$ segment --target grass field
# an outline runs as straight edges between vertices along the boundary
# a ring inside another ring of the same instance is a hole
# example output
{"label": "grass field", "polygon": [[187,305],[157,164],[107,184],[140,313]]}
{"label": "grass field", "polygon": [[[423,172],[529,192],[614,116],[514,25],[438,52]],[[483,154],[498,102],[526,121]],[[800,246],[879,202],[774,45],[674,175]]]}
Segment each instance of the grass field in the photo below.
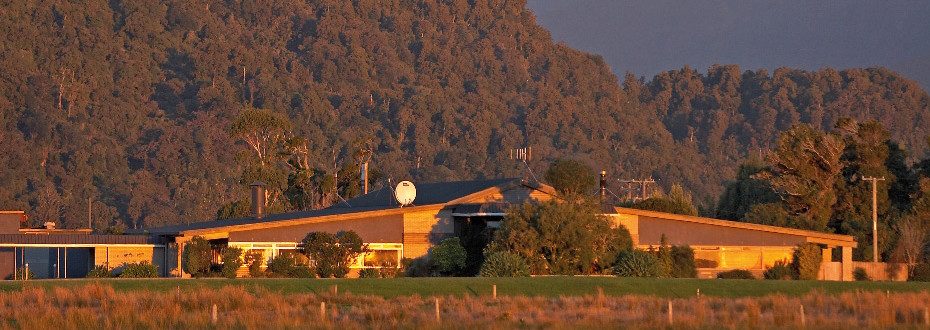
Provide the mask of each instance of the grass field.
{"label": "grass field", "polygon": [[[23,288],[16,283],[4,282],[0,297],[0,328],[29,329],[280,329],[336,328],[411,329],[486,328],[497,329],[526,328],[612,328],[645,329],[668,328],[914,328],[930,326],[930,293],[925,285],[914,283],[860,283],[724,280],[619,279],[615,278],[559,278],[528,279],[422,278],[375,280],[118,280],[93,281],[83,280],[31,281]],[[698,287],[705,293],[742,297],[697,296],[690,293]],[[491,283],[498,285],[500,296],[496,299],[490,296]],[[331,290],[337,284],[340,291]]]}
{"label": "grass field", "polygon": [[437,296],[476,297],[490,295],[495,284],[499,296],[538,296],[547,297],[591,295],[601,293],[610,296],[637,295],[667,298],[682,298],[695,296],[698,290],[705,296],[732,298],[741,297],[758,297],[773,294],[781,294],[792,297],[814,292],[829,294],[857,291],[923,292],[930,291],[930,283],[914,282],[855,282],[809,281],[735,280],[621,278],[611,277],[536,277],[532,278],[407,278],[385,279],[141,279],[101,279],[37,280],[25,282],[9,281],[0,282],[0,291],[20,291],[23,286],[39,288],[59,288],[79,287],[97,283],[111,287],[117,291],[131,291],[144,290],[161,291],[215,289],[230,286],[265,290],[278,293],[322,293],[334,290],[360,295],[391,297],[418,295],[423,296]]}

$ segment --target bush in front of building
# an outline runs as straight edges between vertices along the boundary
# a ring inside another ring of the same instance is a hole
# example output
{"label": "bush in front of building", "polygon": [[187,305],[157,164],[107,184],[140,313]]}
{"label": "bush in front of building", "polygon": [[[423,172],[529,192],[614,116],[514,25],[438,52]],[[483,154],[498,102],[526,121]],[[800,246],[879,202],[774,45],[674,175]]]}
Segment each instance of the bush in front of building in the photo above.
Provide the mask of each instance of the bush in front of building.
{"label": "bush in front of building", "polygon": [[717,279],[757,279],[749,270],[741,269],[735,269],[728,271],[722,272],[717,274]]}
{"label": "bush in front of building", "polygon": [[242,254],[242,249],[238,248],[230,247],[225,247],[222,252],[222,268],[221,272],[224,277],[231,279],[235,279],[237,271],[241,267],[243,263],[241,258]]}
{"label": "bush in front of building", "polygon": [[324,278],[334,277],[339,278],[345,277],[349,273],[350,268],[361,254],[369,252],[368,245],[363,242],[360,236],[353,231],[345,231],[334,235],[324,232],[310,232],[303,241],[303,250],[308,259],[312,262],[319,277]]}
{"label": "bush in front of building", "polygon": [[428,257],[424,256],[424,257],[415,258],[415,259],[406,258],[402,259],[402,264],[405,265],[405,276],[410,277],[426,277],[431,276],[433,266],[432,265],[431,261]]}
{"label": "bush in front of building", "polygon": [[262,252],[258,251],[250,251],[243,256],[248,267],[250,277],[255,278],[259,278],[264,277],[264,272],[261,267],[264,262],[264,256]]}
{"label": "bush in front of building", "polygon": [[789,280],[793,278],[793,273],[787,260],[777,260],[773,266],[766,270],[763,274],[763,279],[776,280]]}
{"label": "bush in front of building", "polygon": [[196,277],[198,277],[209,274],[212,262],[212,253],[210,243],[204,238],[200,236],[194,236],[191,241],[184,245],[183,260],[184,271]]}
{"label": "bush in front of building", "polygon": [[690,246],[683,245],[681,246],[672,246],[670,252],[672,261],[669,276],[676,278],[697,278],[697,271],[695,262],[694,251]]}
{"label": "bush in front of building", "polygon": [[138,263],[128,263],[124,264],[121,274],[118,276],[121,278],[153,278],[158,277],[157,266],[152,264],[147,261],[142,261]]}
{"label": "bush in front of building", "polygon": [[637,249],[628,249],[620,252],[613,268],[614,274],[619,277],[663,277],[667,272],[658,258],[655,254]]}
{"label": "bush in front of building", "polygon": [[916,264],[909,277],[907,281],[913,281],[930,282],[930,264],[920,263],[921,264]]}
{"label": "bush in front of building", "polygon": [[452,237],[444,240],[438,245],[429,250],[429,254],[434,270],[439,274],[443,276],[453,276],[457,275],[465,268],[466,264],[467,253],[465,249],[462,245],[459,237]]}
{"label": "bush in front of building", "polygon": [[381,275],[379,270],[374,268],[365,268],[360,270],[359,274],[359,278],[381,278]]}
{"label": "bush in front of building", "polygon": [[853,271],[853,276],[856,281],[871,281],[871,279],[867,272],[864,268],[860,267],[856,267]]}
{"label": "bush in front of building", "polygon": [[812,243],[801,243],[795,250],[793,256],[792,269],[798,279],[803,280],[816,280],[819,274],[821,263],[823,258],[822,251],[819,245]]}
{"label": "bush in front of building", "polygon": [[479,271],[479,276],[484,277],[525,277],[530,275],[530,271],[528,266],[524,260],[518,255],[505,251],[498,251],[490,254],[486,257]]}
{"label": "bush in front of building", "polygon": [[609,272],[618,254],[625,249],[632,248],[632,240],[627,230],[623,226],[615,227],[613,222],[601,214],[597,203],[592,201],[562,202],[553,200],[536,204],[528,203],[509,209],[493,239],[487,248],[487,252],[506,251],[519,255],[526,261],[533,274],[569,275],[582,274],[600,274]]}
{"label": "bush in front of building", "polygon": [[313,271],[303,259],[303,257],[294,251],[282,250],[268,262],[267,269],[267,274],[269,277],[284,278],[309,278],[313,277]]}
{"label": "bush in front of building", "polygon": [[110,271],[107,267],[103,266],[95,266],[93,269],[88,272],[87,277],[88,278],[107,278],[111,276],[111,272]]}
{"label": "bush in front of building", "polygon": [[19,280],[24,280],[35,279],[35,275],[32,271],[25,267],[18,267],[15,274],[14,279]]}
{"label": "bush in front of building", "polygon": [[719,264],[716,260],[712,260],[706,259],[696,258],[695,261],[695,266],[698,268],[717,268]]}

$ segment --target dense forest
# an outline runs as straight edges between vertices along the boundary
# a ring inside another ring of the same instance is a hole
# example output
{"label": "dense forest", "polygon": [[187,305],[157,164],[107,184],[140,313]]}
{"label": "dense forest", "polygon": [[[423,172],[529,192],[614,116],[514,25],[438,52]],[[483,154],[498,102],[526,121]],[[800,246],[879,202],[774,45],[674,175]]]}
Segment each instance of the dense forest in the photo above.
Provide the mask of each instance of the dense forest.
{"label": "dense forest", "polygon": [[[207,220],[241,211],[249,180],[268,176],[277,179],[278,210],[314,209],[357,194],[358,163],[370,158],[375,187],[402,180],[429,181],[523,176],[522,165],[511,159],[511,149],[533,147],[530,169],[540,175],[554,158],[567,157],[581,160],[619,179],[654,177],[664,187],[678,184],[690,191],[704,209],[712,208],[745,159],[774,151],[779,133],[801,122],[827,132],[843,117],[881,122],[912,164],[927,153],[923,140],[930,134],[928,95],[918,85],[886,69],[741,71],[737,66],[713,66],[704,73],[687,67],[646,79],[627,75],[618,79],[601,58],[554,43],[522,0],[416,1],[408,0],[232,1],[9,1],[0,10],[0,138],[0,209],[26,209],[33,222],[56,221],[66,227],[87,227],[89,211],[96,231],[113,226],[139,227]],[[278,143],[260,154],[237,124],[248,111],[273,119]],[[612,180],[618,195],[622,185]]]}

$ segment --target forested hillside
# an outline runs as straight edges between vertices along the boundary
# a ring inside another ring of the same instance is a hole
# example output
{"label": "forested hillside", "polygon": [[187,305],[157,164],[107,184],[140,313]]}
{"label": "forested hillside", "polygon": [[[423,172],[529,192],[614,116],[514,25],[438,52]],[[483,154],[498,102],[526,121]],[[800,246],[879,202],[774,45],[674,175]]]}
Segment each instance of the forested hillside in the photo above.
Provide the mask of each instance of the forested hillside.
{"label": "forested hillside", "polygon": [[[654,176],[665,187],[679,182],[704,204],[710,206],[747,156],[773,148],[778,132],[802,122],[827,130],[837,118],[878,119],[916,157],[926,153],[923,141],[930,132],[928,97],[916,84],[882,68],[810,72],[788,70],[742,72],[734,66],[714,66],[705,74],[686,68],[665,73],[648,80],[616,77],[599,57],[554,43],[522,1],[476,0],[472,1],[334,0],[310,1],[13,1],[0,6],[0,169],[0,209],[25,209],[36,222],[57,221],[67,227],[87,226],[88,202],[96,230],[115,225],[138,227],[213,219],[221,207],[244,199],[254,159],[249,147],[232,129],[233,121],[247,108],[266,109],[289,120],[285,134],[303,155],[297,167],[291,158],[266,165],[288,176],[280,190],[289,190],[279,204],[281,210],[319,207],[353,194],[361,145],[370,146],[372,167],[381,173],[374,185],[405,179],[424,181],[521,176],[520,165],[510,159],[511,148],[533,147],[532,167],[538,175],[557,157],[579,158],[620,178]],[[294,190],[314,202],[294,203]]]}

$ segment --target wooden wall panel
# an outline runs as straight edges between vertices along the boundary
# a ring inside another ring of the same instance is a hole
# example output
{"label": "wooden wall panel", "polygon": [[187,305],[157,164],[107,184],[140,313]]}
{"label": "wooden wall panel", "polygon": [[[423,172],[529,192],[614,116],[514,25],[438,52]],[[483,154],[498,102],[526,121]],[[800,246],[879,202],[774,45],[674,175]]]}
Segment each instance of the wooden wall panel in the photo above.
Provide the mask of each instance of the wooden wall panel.
{"label": "wooden wall panel", "polygon": [[403,216],[398,214],[386,216],[345,220],[339,220],[298,225],[230,232],[229,237],[230,242],[300,242],[311,232],[319,231],[332,233],[353,230],[367,243],[401,243],[403,232]]}
{"label": "wooden wall panel", "polygon": [[663,233],[667,237],[670,245],[734,246],[788,246],[793,247],[806,241],[806,237],[797,235],[767,232],[748,229],[724,227],[706,224],[663,219],[643,216],[639,216],[638,229],[640,245],[659,245]]}

